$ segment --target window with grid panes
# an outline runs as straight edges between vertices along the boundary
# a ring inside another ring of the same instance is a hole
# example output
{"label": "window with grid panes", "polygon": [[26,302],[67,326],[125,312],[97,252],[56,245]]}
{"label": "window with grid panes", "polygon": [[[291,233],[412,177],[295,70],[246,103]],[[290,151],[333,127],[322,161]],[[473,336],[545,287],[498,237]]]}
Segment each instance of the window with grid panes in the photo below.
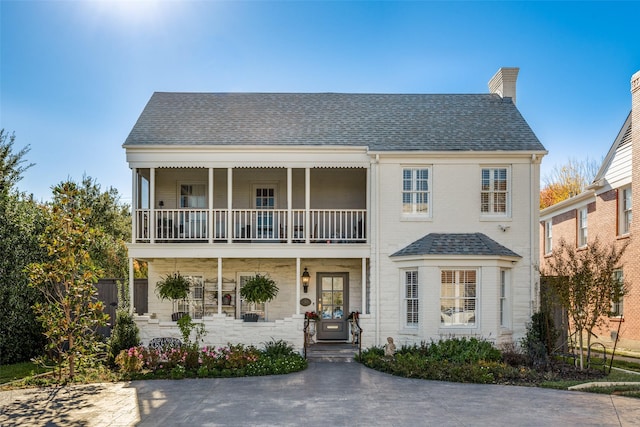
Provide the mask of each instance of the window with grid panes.
{"label": "window with grid panes", "polygon": [[586,246],[587,244],[588,231],[587,226],[587,209],[586,207],[579,210],[578,221],[578,247]]}
{"label": "window with grid panes", "polygon": [[441,270],[441,293],[440,297],[441,311],[441,326],[473,326],[476,322],[476,310],[477,270]]}
{"label": "window with grid panes", "polygon": [[491,214],[504,215],[508,215],[509,203],[509,176],[507,168],[483,168],[481,174],[481,213],[491,215]]}
{"label": "window with grid panes", "polygon": [[[624,296],[620,294],[622,292],[614,292],[614,295],[612,295],[612,299],[611,310],[610,316],[615,317],[622,317],[624,313],[623,312],[623,302]],[[624,280],[623,271],[622,269],[614,270],[613,279],[618,285],[618,288],[621,290]]]}
{"label": "window with grid panes", "polygon": [[620,208],[619,219],[619,235],[628,234],[630,231],[631,224],[632,218],[632,193],[630,186],[620,190],[620,197],[619,204]]}
{"label": "window with grid panes", "polygon": [[418,274],[417,270],[405,271],[405,283],[404,287],[405,293],[404,297],[405,299],[405,327],[417,327],[419,320],[419,310],[418,287]]}
{"label": "window with grid panes", "polygon": [[430,168],[405,168],[403,171],[403,188],[402,192],[403,210],[403,214],[410,214],[430,216]]}

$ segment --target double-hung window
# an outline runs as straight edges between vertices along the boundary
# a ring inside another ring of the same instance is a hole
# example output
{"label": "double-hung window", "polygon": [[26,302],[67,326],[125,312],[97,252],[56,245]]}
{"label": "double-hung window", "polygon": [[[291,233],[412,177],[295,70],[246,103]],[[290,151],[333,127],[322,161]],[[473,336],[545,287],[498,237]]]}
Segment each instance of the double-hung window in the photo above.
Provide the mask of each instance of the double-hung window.
{"label": "double-hung window", "polygon": [[509,290],[509,271],[503,268],[500,272],[500,299],[499,310],[500,326],[504,328],[510,328],[510,317],[508,300]]}
{"label": "double-hung window", "polygon": [[481,172],[481,213],[485,215],[498,215],[505,216],[509,214],[510,193],[509,174],[508,168],[483,168]]}
{"label": "double-hung window", "polygon": [[549,254],[551,253],[553,249],[552,240],[552,220],[549,220],[545,222],[545,254]]}
{"label": "double-hung window", "polygon": [[631,186],[627,186],[629,187],[624,188],[619,191],[619,217],[618,221],[619,227],[619,235],[627,234],[630,232],[632,217],[632,197]]}
{"label": "double-hung window", "polygon": [[612,297],[611,311],[610,316],[615,317],[623,317],[623,300],[624,278],[622,269],[614,270],[613,276],[614,284],[613,288]]}
{"label": "double-hung window", "polygon": [[587,215],[588,211],[586,207],[579,210],[578,213],[578,247],[582,247],[587,245],[588,230],[587,227]]}
{"label": "double-hung window", "polygon": [[431,216],[431,184],[430,186],[431,169],[427,167],[422,167],[418,168],[403,168],[402,194],[403,214],[427,216]]}
{"label": "double-hung window", "polygon": [[476,322],[477,288],[477,270],[441,270],[441,292],[440,296],[441,314],[441,326],[474,326]]}
{"label": "double-hung window", "polygon": [[419,317],[418,281],[418,270],[411,270],[409,271],[405,271],[404,278],[405,322],[406,327],[414,328],[418,327]]}

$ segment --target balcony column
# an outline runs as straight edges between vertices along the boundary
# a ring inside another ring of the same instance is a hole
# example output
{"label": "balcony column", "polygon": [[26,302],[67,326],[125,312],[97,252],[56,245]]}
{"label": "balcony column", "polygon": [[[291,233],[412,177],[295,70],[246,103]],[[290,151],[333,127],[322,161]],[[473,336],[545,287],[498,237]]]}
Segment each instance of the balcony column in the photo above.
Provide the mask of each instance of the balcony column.
{"label": "balcony column", "polygon": [[308,244],[310,243],[311,232],[310,223],[310,168],[306,166],[305,171],[305,218],[304,222],[305,238],[305,243]]}
{"label": "balcony column", "polygon": [[299,303],[301,295],[300,291],[301,283],[301,278],[300,257],[296,258],[296,289],[295,308],[296,306],[295,314],[298,315],[300,314],[300,303]]}
{"label": "balcony column", "polygon": [[288,166],[287,171],[287,222],[285,227],[287,238],[287,243],[291,243],[292,241],[293,228],[292,215],[292,168]]}
{"label": "balcony column", "polygon": [[208,208],[209,210],[207,215],[208,219],[207,223],[207,231],[209,239],[209,244],[213,243],[214,239],[215,229],[215,219],[213,201],[214,172],[214,169],[210,167],[208,170]]}
{"label": "balcony column", "polygon": [[362,314],[367,313],[366,307],[366,300],[367,302],[366,295],[367,273],[367,259],[363,257],[362,260],[362,273],[361,271],[362,279],[361,288],[362,295],[361,302],[362,306],[361,307],[361,312],[364,313]]}
{"label": "balcony column", "polygon": [[129,265],[128,285],[129,302],[130,300],[129,307],[129,315],[133,315],[135,309],[134,305],[135,305],[134,293],[135,281],[134,262],[134,258],[129,257],[128,261]]}
{"label": "balcony column", "polygon": [[156,225],[155,202],[155,168],[150,168],[149,199],[149,210],[150,208],[149,217],[149,234],[150,244],[155,242],[156,229],[157,223]]}
{"label": "balcony column", "polygon": [[135,243],[137,238],[138,216],[138,209],[140,209],[139,203],[138,194],[139,181],[137,168],[132,168],[132,191],[131,214],[132,221],[131,228],[131,243]]}
{"label": "balcony column", "polygon": [[227,219],[226,223],[227,231],[227,242],[232,244],[233,238],[233,223],[232,208],[233,196],[232,192],[233,186],[233,168],[227,168]]}
{"label": "balcony column", "polygon": [[217,306],[218,312],[220,316],[222,313],[222,286],[223,282],[222,267],[222,257],[218,257],[217,268],[217,296],[218,294],[217,302],[218,308]]}

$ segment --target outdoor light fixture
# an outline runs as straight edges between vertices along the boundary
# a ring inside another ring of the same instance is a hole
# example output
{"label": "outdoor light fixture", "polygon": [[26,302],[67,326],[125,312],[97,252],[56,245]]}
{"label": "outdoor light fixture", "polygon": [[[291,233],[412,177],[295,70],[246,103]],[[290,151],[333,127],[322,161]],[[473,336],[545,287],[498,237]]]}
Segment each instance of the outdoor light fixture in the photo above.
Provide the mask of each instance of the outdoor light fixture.
{"label": "outdoor light fixture", "polygon": [[310,280],[310,275],[306,267],[305,267],[301,277],[302,282],[303,286],[304,293],[307,293]]}

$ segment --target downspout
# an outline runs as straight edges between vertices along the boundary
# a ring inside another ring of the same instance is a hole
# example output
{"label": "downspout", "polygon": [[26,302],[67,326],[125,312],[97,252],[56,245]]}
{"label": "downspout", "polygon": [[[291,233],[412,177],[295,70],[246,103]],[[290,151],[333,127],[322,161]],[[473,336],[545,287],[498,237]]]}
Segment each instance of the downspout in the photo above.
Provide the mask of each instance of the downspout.
{"label": "downspout", "polygon": [[376,304],[375,341],[376,346],[380,345],[380,264],[380,208],[379,210],[380,202],[380,190],[379,167],[379,154],[376,154],[374,165],[375,177],[375,182],[374,201],[375,209],[372,210],[375,214],[375,250],[374,254],[376,267],[375,272]]}
{"label": "downspout", "polygon": [[535,268],[537,268],[533,261],[536,259],[539,252],[539,244],[535,243],[536,236],[534,236],[534,220],[537,215],[535,215],[536,210],[539,210],[539,206],[535,206],[536,188],[534,180],[535,176],[535,165],[538,160],[537,154],[532,154],[531,158],[530,169],[530,215],[532,215],[529,222],[530,234],[530,244],[531,248],[529,268],[530,268],[530,310],[529,317],[531,317],[536,309],[537,302],[536,291],[536,279]]}

